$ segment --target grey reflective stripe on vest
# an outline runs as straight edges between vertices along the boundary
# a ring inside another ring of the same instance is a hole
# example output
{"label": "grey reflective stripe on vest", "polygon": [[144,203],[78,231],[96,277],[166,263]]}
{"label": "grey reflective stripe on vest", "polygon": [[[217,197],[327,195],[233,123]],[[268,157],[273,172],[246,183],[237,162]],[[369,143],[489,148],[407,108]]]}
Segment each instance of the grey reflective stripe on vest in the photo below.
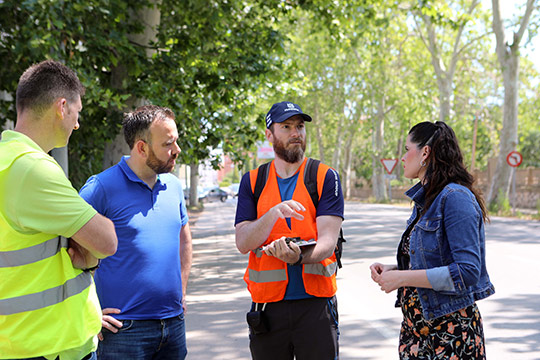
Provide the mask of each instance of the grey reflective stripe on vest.
{"label": "grey reflective stripe on vest", "polygon": [[325,266],[320,263],[312,264],[304,264],[304,273],[309,274],[319,275],[327,277],[330,277],[336,273],[337,266],[337,262],[335,262]]}
{"label": "grey reflective stripe on vest", "polygon": [[287,274],[286,269],[271,270],[263,271],[257,271],[249,268],[249,280],[256,283],[265,283],[270,282],[283,281],[287,280]]}
{"label": "grey reflective stripe on vest", "polygon": [[83,272],[76,277],[67,281],[62,285],[36,293],[0,300],[0,315],[10,315],[23,312],[36,310],[60,303],[68,298],[76,295],[82,292],[92,284],[92,277],[90,272]]}
{"label": "grey reflective stripe on vest", "polygon": [[259,258],[261,258],[263,254],[263,250],[261,248],[257,248],[254,252],[256,257]]}
{"label": "grey reflective stripe on vest", "polygon": [[39,244],[27,248],[11,251],[0,251],[0,268],[21,266],[37,262],[39,261],[53,256],[60,252],[61,248],[67,248],[68,244],[68,240],[63,237],[56,237]]}

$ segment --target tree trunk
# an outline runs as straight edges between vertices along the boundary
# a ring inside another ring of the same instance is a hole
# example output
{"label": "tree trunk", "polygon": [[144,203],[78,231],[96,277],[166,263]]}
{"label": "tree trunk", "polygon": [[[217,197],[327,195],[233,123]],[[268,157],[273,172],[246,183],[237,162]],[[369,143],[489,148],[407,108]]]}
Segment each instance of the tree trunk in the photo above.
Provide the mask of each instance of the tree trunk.
{"label": "tree trunk", "polygon": [[351,166],[352,150],[353,145],[352,144],[353,136],[349,135],[346,141],[346,145],[344,153],[343,169],[341,177],[342,188],[345,200],[346,199],[350,198],[352,183],[352,176],[351,172],[352,168]]}
{"label": "tree trunk", "polygon": [[[401,162],[403,147],[403,138],[404,137],[400,136],[398,141],[397,148],[397,156],[398,164],[396,165],[395,172],[396,178],[399,180],[401,180],[401,175],[402,169]],[[403,132],[399,132],[402,134],[403,134]]]}
{"label": "tree trunk", "polygon": [[518,86],[519,64],[519,59],[518,54],[510,54],[503,69],[504,85],[505,90],[503,110],[503,127],[500,136],[499,153],[496,168],[491,186],[488,195],[488,203],[492,205],[497,203],[500,199],[501,194],[505,198],[509,197],[511,182],[512,168],[507,164],[506,159],[508,153],[516,149],[518,141]]}
{"label": "tree trunk", "polygon": [[199,205],[198,193],[199,173],[199,165],[198,163],[194,163],[189,165],[190,167],[190,177],[189,200],[189,205],[193,207],[198,207]]}
{"label": "tree trunk", "polygon": [[384,147],[384,101],[381,97],[378,102],[378,108],[376,116],[373,117],[373,128],[372,147],[373,151],[372,162],[372,166],[373,170],[372,175],[372,184],[373,194],[377,202],[382,202],[388,199],[382,165],[381,165],[380,161]]}
{"label": "tree trunk", "polygon": [[67,177],[69,177],[68,147],[67,146],[59,148],[55,148],[51,150],[50,154],[62,168],[63,169],[66,176]]}
{"label": "tree trunk", "polygon": [[503,21],[501,17],[499,0],[492,0],[493,25],[493,29],[496,36],[496,51],[503,76],[504,92],[505,90],[503,110],[503,128],[501,132],[499,151],[496,168],[488,194],[487,201],[490,207],[501,201],[500,196],[508,198],[511,182],[511,171],[510,167],[506,162],[506,158],[509,152],[515,150],[517,145],[518,139],[517,135],[518,129],[518,102],[519,58],[519,49],[520,42],[528,26],[531,15],[535,4],[535,0],[527,0],[527,4],[524,16],[521,19],[518,32],[513,33],[512,43],[506,38],[505,34]]}
{"label": "tree trunk", "polygon": [[[453,82],[453,78],[461,52],[467,45],[460,48],[461,39],[465,26],[469,21],[463,21],[457,30],[453,45],[453,50],[448,62],[448,66],[445,66],[441,49],[443,47],[438,42],[436,32],[430,16],[426,15],[419,16],[424,22],[427,33],[427,40],[425,39],[417,22],[418,31],[423,41],[431,56],[431,61],[436,75],[439,92],[439,107],[440,111],[439,120],[447,122],[450,118],[452,106]],[[467,10],[466,15],[471,17],[474,10],[480,2],[480,0],[472,0]]]}
{"label": "tree trunk", "polygon": [[[145,8],[136,13],[131,13],[130,16],[133,22],[139,22],[146,25],[143,33],[137,34],[132,34],[127,37],[136,44],[145,47],[147,57],[151,57],[155,53],[154,49],[150,47],[150,43],[156,40],[157,31],[160,21],[160,11],[159,6],[161,1],[153,1],[153,6]],[[123,137],[121,130],[110,143],[106,144],[104,153],[103,168],[105,169],[117,163],[123,155],[129,154],[130,150]],[[119,66],[113,69],[111,79],[114,88],[123,89],[123,83],[128,75],[124,65],[120,64]],[[139,99],[132,97],[126,103],[126,108],[124,112],[145,104],[145,99]]]}
{"label": "tree trunk", "polygon": [[318,105],[315,105],[313,111],[314,109],[314,115],[312,120],[314,123],[316,131],[316,138],[318,143],[319,155],[319,160],[323,163],[325,163],[324,156],[324,148],[322,130],[322,126],[320,126],[319,112]]}
{"label": "tree trunk", "polygon": [[[334,149],[332,159],[332,165],[335,169],[339,171],[341,169],[341,165],[344,133],[343,129],[345,129],[348,127],[343,123],[347,122],[347,116],[343,113],[340,117],[337,123],[336,133],[334,143]],[[336,104],[336,107],[339,106],[343,112],[344,108],[343,99],[345,99],[345,95],[343,92],[343,87],[341,83],[339,87],[339,92],[337,92],[337,99],[335,95],[335,99],[334,104]]]}
{"label": "tree trunk", "polygon": [[438,76],[438,82],[440,98],[440,113],[439,120],[446,122],[450,119],[451,110],[452,104],[451,106],[452,86],[452,79],[448,80],[444,74],[440,74],[443,76]]}

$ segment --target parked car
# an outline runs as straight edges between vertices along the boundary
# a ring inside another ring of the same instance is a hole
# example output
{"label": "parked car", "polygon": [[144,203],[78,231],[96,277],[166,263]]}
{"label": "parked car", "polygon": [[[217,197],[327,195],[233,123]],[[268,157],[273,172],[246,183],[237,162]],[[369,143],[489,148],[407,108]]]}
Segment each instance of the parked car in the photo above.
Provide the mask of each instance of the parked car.
{"label": "parked car", "polygon": [[199,201],[214,201],[221,200],[219,201],[224,202],[227,200],[228,196],[227,192],[224,190],[218,187],[214,188],[212,188],[206,191],[202,195],[199,195]]}
{"label": "parked car", "polygon": [[[207,194],[208,190],[206,190],[198,189],[198,201],[201,202]],[[189,202],[190,190],[190,188],[188,187],[184,189],[183,188],[184,197],[186,204]]]}
{"label": "parked car", "polygon": [[233,197],[234,197],[238,196],[239,186],[241,184],[237,183],[233,183],[228,187],[229,191],[229,194]]}

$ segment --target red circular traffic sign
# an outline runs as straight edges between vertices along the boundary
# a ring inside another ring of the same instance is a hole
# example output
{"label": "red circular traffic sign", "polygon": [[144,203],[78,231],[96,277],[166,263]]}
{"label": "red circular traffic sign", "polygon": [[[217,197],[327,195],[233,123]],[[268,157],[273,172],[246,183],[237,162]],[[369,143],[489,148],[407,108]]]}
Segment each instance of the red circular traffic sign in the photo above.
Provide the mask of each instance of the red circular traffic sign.
{"label": "red circular traffic sign", "polygon": [[517,167],[521,164],[523,160],[523,156],[517,151],[511,151],[507,156],[506,160],[509,165],[513,167]]}

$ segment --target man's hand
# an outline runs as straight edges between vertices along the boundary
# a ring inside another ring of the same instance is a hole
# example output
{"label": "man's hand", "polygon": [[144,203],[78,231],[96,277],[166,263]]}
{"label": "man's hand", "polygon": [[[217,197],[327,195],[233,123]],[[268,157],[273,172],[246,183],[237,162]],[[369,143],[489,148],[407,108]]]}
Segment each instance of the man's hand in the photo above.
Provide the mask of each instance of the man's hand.
{"label": "man's hand", "polygon": [[304,206],[300,202],[293,200],[287,200],[276,205],[270,210],[275,212],[279,218],[295,218],[299,220],[303,220],[304,216],[297,212],[306,210]]}
{"label": "man's hand", "polygon": [[264,251],[266,255],[273,256],[284,262],[292,264],[296,262],[299,258],[301,251],[300,247],[293,242],[287,244],[285,240],[286,237],[282,237],[274,241],[266,246]]}
{"label": "man's hand", "polygon": [[187,312],[187,306],[185,298],[185,294],[182,298],[182,303],[181,301],[182,307],[184,314]]}
{"label": "man's hand", "polygon": [[[104,308],[106,309],[102,309],[102,328],[105,328],[114,333],[117,333],[119,328],[121,328],[123,324],[122,322],[118,320],[111,316],[107,315],[113,313],[117,314],[121,313],[121,310],[116,308]],[[103,336],[101,331],[98,335],[98,339],[101,341],[103,340]]]}
{"label": "man's hand", "polygon": [[71,259],[72,263],[75,268],[82,269],[86,269],[94,267],[98,264],[98,259],[94,256],[86,249],[73,240],[74,239],[68,238],[68,247],[67,251]]}
{"label": "man's hand", "polygon": [[[287,200],[274,206],[262,216],[256,220],[250,221],[246,221],[236,224],[236,244],[238,249],[243,255],[260,247],[265,243],[278,219],[293,218],[299,220],[303,220],[304,216],[298,213],[307,209],[299,202],[294,200]],[[296,259],[299,258],[297,254]]]}

